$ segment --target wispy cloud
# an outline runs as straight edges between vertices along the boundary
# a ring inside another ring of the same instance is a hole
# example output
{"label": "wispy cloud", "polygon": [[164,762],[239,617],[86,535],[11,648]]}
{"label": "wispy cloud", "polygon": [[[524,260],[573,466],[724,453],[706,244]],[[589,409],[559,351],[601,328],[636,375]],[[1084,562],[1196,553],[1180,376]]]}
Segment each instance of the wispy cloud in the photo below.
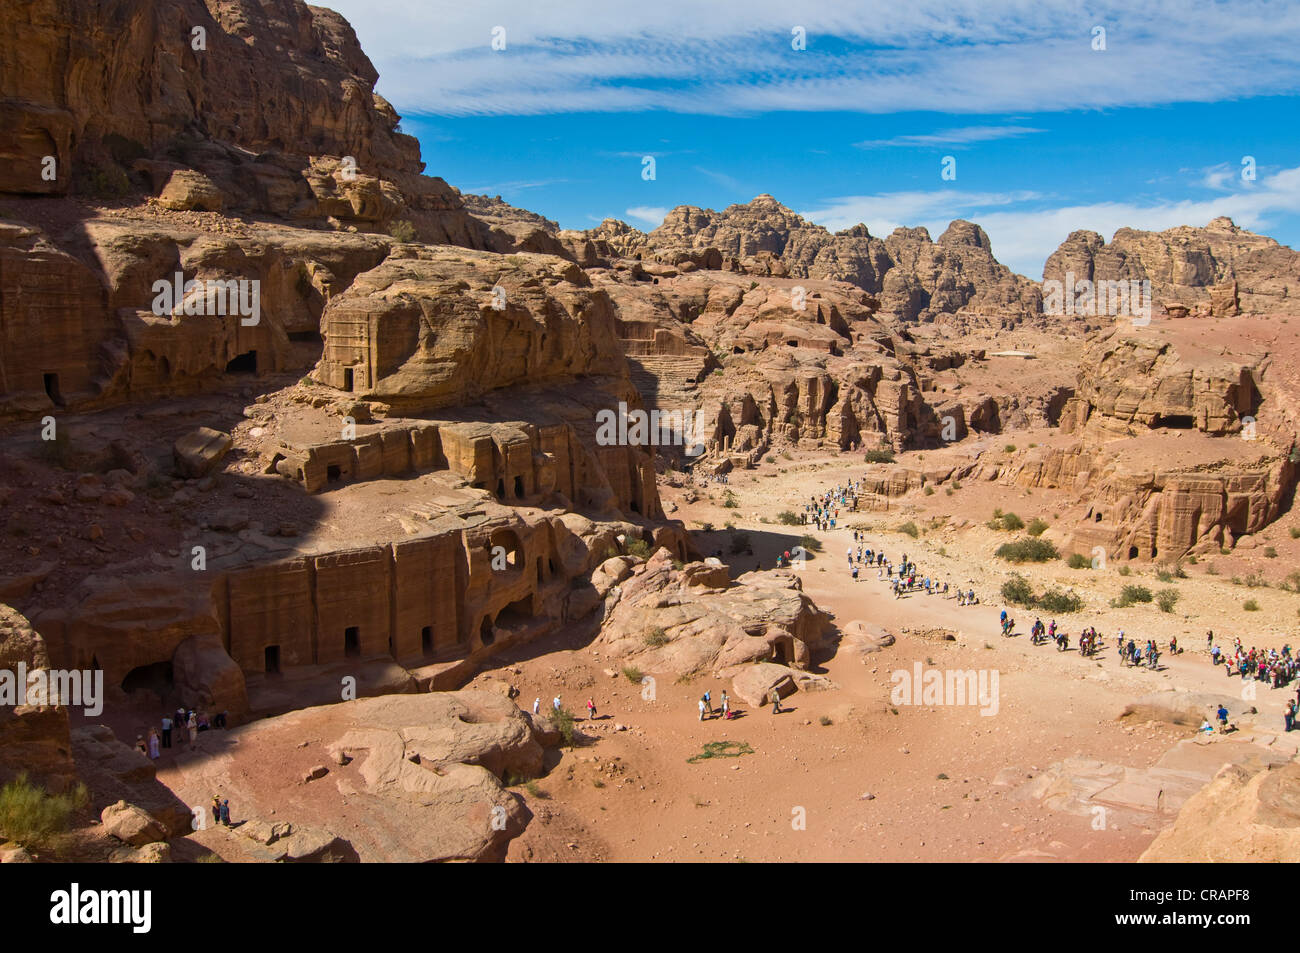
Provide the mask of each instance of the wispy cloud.
{"label": "wispy cloud", "polygon": [[1024,136],[1047,131],[1042,129],[1017,126],[970,126],[926,134],[901,135],[886,139],[868,140],[854,143],[855,147],[868,150],[885,148],[946,146],[961,148],[972,144]]}
{"label": "wispy cloud", "polygon": [[[516,115],[582,111],[670,110],[689,113],[744,114],[775,110],[934,111],[991,115],[1231,99],[1250,95],[1295,93],[1300,87],[1300,5],[1260,0],[1156,0],[1136,6],[1125,0],[1095,0],[1084,13],[1075,0],[1009,0],[992,8],[983,0],[915,0],[907,4],[871,0],[810,0],[793,9],[786,0],[661,0],[653,4],[592,5],[584,0],[498,0],[489,4],[411,3],[407,0],[330,0],[350,20],[381,74],[380,89],[403,113],[432,115]],[[794,51],[789,41],[795,24],[807,29],[807,50]],[[1107,28],[1107,50],[1093,50],[1093,27]],[[506,50],[490,48],[495,25],[506,28]]]}

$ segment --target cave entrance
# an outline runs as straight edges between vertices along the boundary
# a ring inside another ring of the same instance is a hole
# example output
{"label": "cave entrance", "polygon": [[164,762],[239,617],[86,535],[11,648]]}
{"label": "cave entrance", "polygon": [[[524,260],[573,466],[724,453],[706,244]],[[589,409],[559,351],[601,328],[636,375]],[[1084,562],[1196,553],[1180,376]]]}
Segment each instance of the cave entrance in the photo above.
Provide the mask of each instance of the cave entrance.
{"label": "cave entrance", "polygon": [[137,667],[128,672],[121,684],[122,690],[128,694],[142,689],[151,691],[160,696],[166,695],[173,688],[173,668],[170,660]]}
{"label": "cave entrance", "polygon": [[1174,414],[1169,415],[1159,415],[1153,420],[1152,427],[1157,428],[1190,429],[1194,429],[1195,425],[1195,419],[1194,415]]}
{"label": "cave entrance", "polygon": [[59,383],[59,377],[58,373],[48,372],[43,374],[44,389],[50,400],[57,406],[64,407],[64,400],[61,394]]}
{"label": "cave entrance", "polygon": [[480,628],[480,636],[482,644],[486,646],[490,645],[496,640],[491,617],[485,616],[482,621]]}
{"label": "cave entrance", "polygon": [[516,476],[514,479],[514,483],[515,497],[518,499],[523,499],[526,494],[525,491],[525,485],[522,476]]}
{"label": "cave entrance", "polygon": [[354,373],[353,368],[349,367],[343,369],[343,390],[350,392],[354,390]]}
{"label": "cave entrance", "polygon": [[226,366],[225,373],[252,374],[257,374],[257,350],[252,350],[238,355],[230,360]]}
{"label": "cave entrance", "polygon": [[1139,554],[1138,546],[1131,546],[1129,550],[1128,559],[1132,560],[1138,558]]}
{"label": "cave entrance", "polygon": [[778,640],[772,644],[772,661],[778,664],[789,666],[792,661],[792,657],[791,647],[787,644],[786,640]]}
{"label": "cave entrance", "polygon": [[429,656],[433,654],[433,638],[431,626],[424,626],[421,631],[421,649],[424,656]]}
{"label": "cave entrance", "polygon": [[280,654],[280,645],[271,645],[264,648],[264,673],[273,675],[280,674],[281,669]]}
{"label": "cave entrance", "polygon": [[504,501],[506,498],[506,490],[504,478],[498,479],[496,493],[498,499]]}
{"label": "cave entrance", "polygon": [[529,595],[510,603],[497,614],[497,624],[504,626],[510,626],[520,624],[530,620],[534,617],[533,602],[533,597]]}
{"label": "cave entrance", "polygon": [[339,465],[327,465],[327,482],[333,483],[335,482],[339,482],[341,478],[341,469]]}
{"label": "cave entrance", "polygon": [[354,658],[359,657],[361,653],[359,627],[354,626],[345,628],[344,639],[344,647],[345,657]]}

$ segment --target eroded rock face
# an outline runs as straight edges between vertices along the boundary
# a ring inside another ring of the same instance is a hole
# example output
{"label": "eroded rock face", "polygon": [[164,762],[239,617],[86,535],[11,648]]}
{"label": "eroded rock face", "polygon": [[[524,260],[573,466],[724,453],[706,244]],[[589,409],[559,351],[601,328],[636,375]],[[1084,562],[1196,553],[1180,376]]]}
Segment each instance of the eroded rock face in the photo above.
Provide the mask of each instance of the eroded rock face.
{"label": "eroded rock face", "polygon": [[[622,223],[608,221],[586,235],[593,240],[604,240],[625,257],[635,254],[672,265],[689,262],[692,267],[725,268],[754,275],[843,281],[879,297],[883,309],[907,321],[964,310],[1004,314],[1014,322],[1039,313],[1041,296],[1033,284],[996,261],[986,234],[975,224],[956,219],[936,243],[924,228],[898,229],[885,240],[871,236],[863,224],[835,234],[804,219],[765,193],[748,203],[731,206],[721,212],[683,205],[670,211],[662,225],[643,238]],[[698,254],[712,250],[714,259]]]}
{"label": "eroded rock face", "polygon": [[592,290],[584,272],[571,263],[545,256],[494,256],[423,247],[409,251],[358,277],[348,290],[328,303],[321,323],[327,346],[315,379],[366,398],[380,400],[397,410],[421,410],[469,402],[494,389],[525,384],[536,385],[586,374],[617,375],[623,364],[614,332],[612,304],[604,293]]}
{"label": "eroded rock face", "polygon": [[[18,705],[16,696],[0,705],[0,784],[11,780],[19,773],[26,772],[32,781],[57,792],[66,789],[74,779],[68,713],[66,706],[31,703],[41,699],[29,700],[28,704]],[[7,605],[0,604],[0,667],[12,690],[17,691],[17,676],[20,671],[50,670],[51,665],[44,639],[33,629],[26,618]]]}
{"label": "eroded rock face", "polygon": [[646,672],[680,675],[715,671],[728,678],[733,667],[757,661],[772,660],[797,668],[805,668],[824,641],[827,618],[802,591],[798,577],[789,573],[749,573],[728,585],[726,567],[692,563],[675,570],[671,554],[661,548],[606,595],[605,619],[598,641],[611,656],[634,662]]}
{"label": "eroded rock face", "polygon": [[1296,312],[1300,298],[1300,254],[1268,238],[1237,227],[1230,218],[1219,217],[1204,227],[1179,226],[1160,232],[1121,228],[1108,245],[1100,235],[1089,231],[1075,231],[1045,262],[1043,280],[1065,281],[1068,272],[1077,281],[1150,281],[1157,311],[1169,309],[1172,314],[1185,314],[1190,310],[1227,318],[1242,312]]}
{"label": "eroded rock face", "polygon": [[1300,854],[1300,765],[1288,763],[1263,766],[1226,764],[1210,783],[1186,801],[1172,826],[1162,831],[1138,860],[1142,862],[1259,862],[1268,863],[1293,862]]}

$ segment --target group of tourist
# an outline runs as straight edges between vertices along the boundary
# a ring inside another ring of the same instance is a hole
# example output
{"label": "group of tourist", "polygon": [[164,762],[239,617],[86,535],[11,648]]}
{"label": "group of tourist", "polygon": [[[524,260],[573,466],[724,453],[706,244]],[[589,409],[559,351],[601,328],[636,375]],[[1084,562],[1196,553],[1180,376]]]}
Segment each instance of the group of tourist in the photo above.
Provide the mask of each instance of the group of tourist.
{"label": "group of tourist", "polygon": [[858,495],[861,485],[860,480],[835,487],[819,495],[811,495],[799,514],[801,525],[813,525],[819,530],[835,530],[841,506],[855,512],[858,507]]}
{"label": "group of tourist", "polygon": [[146,733],[137,735],[135,747],[139,752],[156,761],[161,757],[161,750],[176,747],[188,746],[191,751],[197,746],[199,733],[214,728],[227,728],[228,713],[224,711],[211,716],[204,712],[180,707],[173,713],[163,714],[159,727],[150,727]]}
{"label": "group of tourist", "polygon": [[1280,652],[1276,649],[1263,650],[1252,647],[1247,651],[1239,638],[1234,639],[1232,655],[1227,655],[1211,638],[1206,640],[1211,646],[1210,652],[1212,663],[1216,665],[1224,664],[1227,676],[1239,675],[1244,681],[1248,679],[1270,683],[1273,689],[1284,687],[1297,678],[1300,668],[1292,655],[1289,644],[1283,646]]}

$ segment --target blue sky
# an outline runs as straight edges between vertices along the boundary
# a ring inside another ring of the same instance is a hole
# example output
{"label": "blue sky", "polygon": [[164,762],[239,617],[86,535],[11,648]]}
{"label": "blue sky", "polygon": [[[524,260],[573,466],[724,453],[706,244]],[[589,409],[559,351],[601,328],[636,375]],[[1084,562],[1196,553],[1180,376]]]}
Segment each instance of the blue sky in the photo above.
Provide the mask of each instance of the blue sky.
{"label": "blue sky", "polygon": [[[471,5],[405,0],[335,0],[330,4],[347,16],[381,75],[378,88],[404,116],[403,128],[420,139],[428,171],[465,191],[492,194],[578,229],[614,216],[648,231],[676,204],[721,208],[765,192],[831,231],[861,222],[882,237],[898,225],[925,225],[935,238],[953,217],[974,220],[987,230],[999,260],[1036,279],[1045,257],[1074,229],[1089,228],[1109,239],[1118,227],[1161,229],[1224,215],[1294,247],[1300,244],[1300,4],[1245,0],[1141,4],[924,0],[895,3],[658,0],[653,4],[490,1]],[[955,159],[956,179],[941,178],[945,155]],[[655,156],[655,180],[641,177],[646,155]],[[1241,175],[1247,157],[1253,157],[1254,179]],[[506,49],[492,49],[494,29]]]}

